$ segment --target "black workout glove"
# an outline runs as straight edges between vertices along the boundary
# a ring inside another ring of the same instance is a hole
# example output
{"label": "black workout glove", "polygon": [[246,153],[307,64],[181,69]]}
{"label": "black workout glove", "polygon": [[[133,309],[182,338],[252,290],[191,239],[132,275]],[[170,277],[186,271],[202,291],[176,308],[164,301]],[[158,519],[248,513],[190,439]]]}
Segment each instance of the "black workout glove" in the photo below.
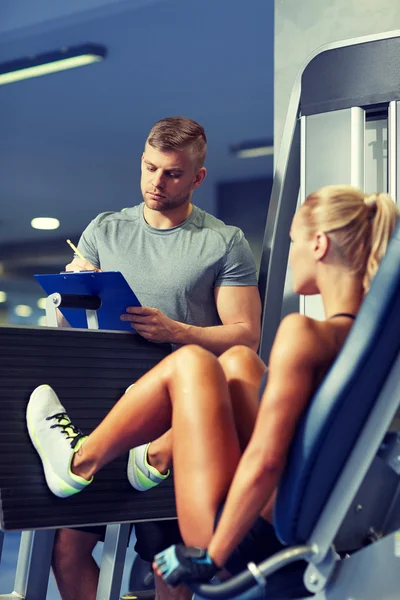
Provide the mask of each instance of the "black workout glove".
{"label": "black workout glove", "polygon": [[213,578],[216,573],[219,569],[210,557],[207,550],[193,547],[187,547],[182,544],[178,544],[170,547],[164,551],[156,555],[154,561],[164,580],[168,585],[176,586],[182,583],[199,582],[206,582]]}

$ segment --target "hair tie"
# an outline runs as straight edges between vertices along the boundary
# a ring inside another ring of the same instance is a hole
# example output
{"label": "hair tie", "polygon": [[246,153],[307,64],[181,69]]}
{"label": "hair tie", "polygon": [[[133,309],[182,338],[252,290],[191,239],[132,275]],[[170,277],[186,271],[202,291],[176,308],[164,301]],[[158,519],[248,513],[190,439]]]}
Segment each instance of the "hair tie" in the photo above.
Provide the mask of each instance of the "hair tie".
{"label": "hair tie", "polygon": [[379,194],[374,193],[364,197],[364,203],[368,211],[368,217],[371,221],[375,216],[377,211],[377,202]]}

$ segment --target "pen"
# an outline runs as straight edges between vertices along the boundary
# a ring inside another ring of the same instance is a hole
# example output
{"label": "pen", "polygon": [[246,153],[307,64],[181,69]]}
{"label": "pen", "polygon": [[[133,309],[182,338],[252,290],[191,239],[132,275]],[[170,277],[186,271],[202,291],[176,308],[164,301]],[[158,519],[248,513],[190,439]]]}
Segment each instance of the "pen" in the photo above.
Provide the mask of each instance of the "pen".
{"label": "pen", "polygon": [[77,248],[71,241],[72,240],[67,239],[66,241],[67,243],[72,249],[81,259],[86,261],[85,257],[82,254]]}

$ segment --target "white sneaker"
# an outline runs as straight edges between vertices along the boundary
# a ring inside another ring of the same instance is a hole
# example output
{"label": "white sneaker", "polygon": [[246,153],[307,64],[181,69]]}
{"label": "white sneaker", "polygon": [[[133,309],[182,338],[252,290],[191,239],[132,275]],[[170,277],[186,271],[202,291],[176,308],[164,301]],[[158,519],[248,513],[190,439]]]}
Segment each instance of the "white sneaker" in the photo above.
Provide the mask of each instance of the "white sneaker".
{"label": "white sneaker", "polygon": [[161,474],[157,469],[149,464],[147,460],[147,453],[150,443],[148,443],[132,449],[131,449],[129,453],[127,472],[128,479],[131,485],[138,491],[146,491],[158,485],[168,477],[170,473],[170,470],[165,474]]}
{"label": "white sneaker", "polygon": [[27,406],[26,414],[28,429],[31,440],[41,459],[47,484],[51,491],[57,496],[63,498],[77,493],[84,489],[93,479],[88,481],[72,473],[70,468],[73,456],[79,449],[86,438],[71,422],[65,410],[54,391],[48,384],[37,387],[33,392]]}

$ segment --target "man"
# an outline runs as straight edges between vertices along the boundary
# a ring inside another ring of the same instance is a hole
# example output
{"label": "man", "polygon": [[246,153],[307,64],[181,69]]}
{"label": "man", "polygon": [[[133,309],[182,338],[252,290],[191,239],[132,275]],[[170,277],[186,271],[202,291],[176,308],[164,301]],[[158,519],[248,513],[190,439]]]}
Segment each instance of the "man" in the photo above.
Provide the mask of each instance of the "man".
{"label": "man", "polygon": [[[147,139],[142,159],[141,189],[144,203],[117,213],[104,213],[95,218],[82,234],[78,248],[86,260],[76,257],[65,270],[117,270],[123,273],[143,307],[129,307],[121,319],[130,323],[140,335],[153,342],[167,342],[177,346],[192,343],[199,344],[218,355],[237,343],[257,349],[259,341],[261,306],[258,292],[255,264],[248,244],[239,228],[228,226],[191,204],[192,193],[205,179],[206,136],[203,128],[197,122],[181,117],[162,119],[154,125]],[[103,528],[81,529],[65,529],[58,532],[53,557],[53,569],[63,600],[95,600],[99,570],[91,554],[95,545],[102,537]],[[167,432],[159,440],[132,450],[129,457],[128,476],[134,488],[144,491],[160,483],[168,474],[171,461],[171,432]],[[153,555],[180,539],[177,523],[172,521],[136,525],[137,552],[144,560],[152,561]],[[171,590],[156,577],[157,600],[185,600],[192,597],[187,588]]]}

